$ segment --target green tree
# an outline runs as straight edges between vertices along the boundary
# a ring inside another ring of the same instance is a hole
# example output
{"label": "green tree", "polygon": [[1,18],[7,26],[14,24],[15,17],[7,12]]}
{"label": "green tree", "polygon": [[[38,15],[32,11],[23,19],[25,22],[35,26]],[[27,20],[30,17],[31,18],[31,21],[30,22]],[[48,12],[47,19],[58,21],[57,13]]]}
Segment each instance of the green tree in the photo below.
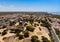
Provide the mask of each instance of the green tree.
{"label": "green tree", "polygon": [[18,35],[19,39],[20,40],[24,38],[24,36],[20,34]]}
{"label": "green tree", "polygon": [[42,36],[42,38],[43,42],[50,42],[46,37]]}
{"label": "green tree", "polygon": [[29,32],[28,31],[24,31],[24,37],[29,37]]}
{"label": "green tree", "polygon": [[5,30],[2,32],[2,36],[7,34],[7,30]]}
{"label": "green tree", "polygon": [[28,26],[27,25],[26,30],[33,32],[35,28],[32,26]]}
{"label": "green tree", "polygon": [[35,35],[31,37],[31,41],[34,42],[41,42],[38,40],[38,36]]}

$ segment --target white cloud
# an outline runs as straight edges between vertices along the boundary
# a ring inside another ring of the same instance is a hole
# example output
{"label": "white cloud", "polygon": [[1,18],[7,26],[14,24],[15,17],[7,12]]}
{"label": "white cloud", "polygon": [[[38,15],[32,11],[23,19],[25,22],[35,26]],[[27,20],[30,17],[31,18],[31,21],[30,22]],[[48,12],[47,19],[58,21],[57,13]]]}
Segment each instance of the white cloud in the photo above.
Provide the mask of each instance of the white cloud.
{"label": "white cloud", "polygon": [[30,7],[31,8],[27,7],[19,7],[12,5],[7,6],[1,5],[0,6],[0,11],[36,11],[36,10]]}
{"label": "white cloud", "polygon": [[32,7],[26,7],[28,6],[24,7],[20,6],[19,7],[12,5],[7,6],[5,5],[0,5],[0,12],[3,11],[39,11],[52,12],[59,11],[56,7],[56,9],[53,7],[48,7],[47,9],[47,5],[45,8],[44,6],[38,7],[34,7],[30,6]]}

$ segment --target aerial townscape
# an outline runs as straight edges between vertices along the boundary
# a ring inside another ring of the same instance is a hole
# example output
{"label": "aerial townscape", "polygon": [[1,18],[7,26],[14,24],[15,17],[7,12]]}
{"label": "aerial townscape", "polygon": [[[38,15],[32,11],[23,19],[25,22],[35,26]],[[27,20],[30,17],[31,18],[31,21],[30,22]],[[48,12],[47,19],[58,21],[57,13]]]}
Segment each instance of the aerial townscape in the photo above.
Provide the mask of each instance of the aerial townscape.
{"label": "aerial townscape", "polygon": [[60,15],[55,15],[50,13],[44,12],[0,12],[0,42],[60,42]]}

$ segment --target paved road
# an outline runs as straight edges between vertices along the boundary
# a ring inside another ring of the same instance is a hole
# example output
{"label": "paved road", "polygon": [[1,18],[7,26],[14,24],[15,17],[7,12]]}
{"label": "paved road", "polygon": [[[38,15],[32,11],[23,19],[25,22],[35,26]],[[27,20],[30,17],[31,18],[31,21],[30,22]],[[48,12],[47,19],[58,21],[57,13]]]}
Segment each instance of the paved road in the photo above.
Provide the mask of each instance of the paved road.
{"label": "paved road", "polygon": [[57,36],[55,31],[53,27],[51,27],[51,33],[53,37],[54,41],[55,42],[59,42],[58,36]]}
{"label": "paved road", "polygon": [[[56,34],[56,33],[53,26],[51,25],[51,29],[50,27],[51,31],[50,29],[53,39],[54,39],[54,42],[60,42],[57,35]],[[50,22],[47,18],[47,21],[51,24]]]}

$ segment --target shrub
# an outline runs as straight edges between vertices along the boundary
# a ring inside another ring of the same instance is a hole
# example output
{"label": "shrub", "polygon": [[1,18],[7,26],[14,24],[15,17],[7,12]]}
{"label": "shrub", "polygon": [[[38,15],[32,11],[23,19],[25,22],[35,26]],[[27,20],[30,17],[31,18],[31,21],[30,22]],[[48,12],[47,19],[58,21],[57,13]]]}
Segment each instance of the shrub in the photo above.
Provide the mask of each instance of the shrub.
{"label": "shrub", "polygon": [[44,24],[41,24],[41,25],[50,29],[49,27],[51,27],[51,24],[50,26],[49,22],[46,21],[48,20],[42,20],[40,21]]}
{"label": "shrub", "polygon": [[15,29],[15,33],[20,33],[22,31],[19,29]]}
{"label": "shrub", "polygon": [[6,28],[8,26],[4,25],[3,26],[2,28]]}
{"label": "shrub", "polygon": [[39,39],[37,38],[39,37],[35,35],[31,37],[33,41],[34,40]]}
{"label": "shrub", "polygon": [[19,25],[22,25],[22,22],[19,22]]}
{"label": "shrub", "polygon": [[27,30],[33,32],[35,28],[31,26],[27,26],[26,29]]}
{"label": "shrub", "polygon": [[33,23],[34,19],[30,18],[29,21],[31,24]]}
{"label": "shrub", "polygon": [[2,33],[2,36],[8,33],[7,32],[5,29]]}
{"label": "shrub", "polygon": [[24,38],[24,36],[20,34],[18,37],[19,37],[19,41],[20,40]]}
{"label": "shrub", "polygon": [[42,36],[42,38],[43,42],[50,42],[46,37]]}
{"label": "shrub", "polygon": [[55,29],[55,31],[59,38],[60,40],[60,31],[57,29]]}
{"label": "shrub", "polygon": [[9,33],[14,33],[18,34],[22,31],[19,29],[11,29],[11,32]]}
{"label": "shrub", "polygon": [[24,31],[24,37],[29,37],[29,32],[28,31]]}
{"label": "shrub", "polygon": [[25,23],[24,26],[28,25],[29,24]]}
{"label": "shrub", "polygon": [[40,40],[35,40],[35,42],[40,42]]}
{"label": "shrub", "polygon": [[39,20],[37,20],[39,19],[36,19],[36,22],[40,23],[40,18]]}
{"label": "shrub", "polygon": [[4,37],[3,40],[4,40],[8,37]]}
{"label": "shrub", "polygon": [[10,21],[10,24],[9,25],[11,26],[15,24],[15,21]]}
{"label": "shrub", "polygon": [[41,28],[39,27],[40,32],[41,30]]}
{"label": "shrub", "polygon": [[0,33],[1,35],[1,31]]}
{"label": "shrub", "polygon": [[35,35],[31,37],[31,41],[34,42],[41,42],[38,40],[38,36]]}

